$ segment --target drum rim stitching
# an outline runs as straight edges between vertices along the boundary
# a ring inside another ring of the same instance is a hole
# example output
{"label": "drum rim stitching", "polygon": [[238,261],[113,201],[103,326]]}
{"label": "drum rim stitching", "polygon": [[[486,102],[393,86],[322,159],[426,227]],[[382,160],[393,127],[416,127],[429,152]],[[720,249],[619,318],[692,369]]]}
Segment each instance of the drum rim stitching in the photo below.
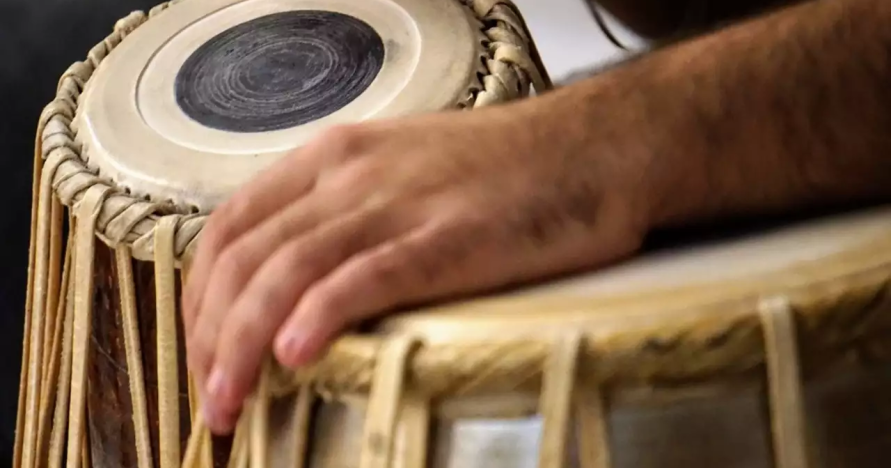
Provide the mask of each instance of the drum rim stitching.
{"label": "drum rim stitching", "polygon": [[[717,301],[697,308],[725,310],[723,315],[714,314],[715,319],[692,326],[687,321],[667,326],[664,321],[649,327],[615,331],[602,336],[592,336],[594,330],[583,330],[584,342],[580,359],[584,386],[628,384],[651,386],[684,386],[715,378],[744,377],[764,367],[764,348],[758,306],[767,296],[750,295],[744,298]],[[800,350],[806,368],[817,362],[829,369],[832,365],[852,358],[862,367],[874,359],[889,360],[889,348],[879,352],[881,357],[864,357],[866,347],[874,346],[891,328],[891,261],[868,270],[844,274],[768,296],[788,299],[795,318]],[[434,399],[519,391],[538,392],[546,358],[553,339],[552,335],[541,339],[515,338],[504,340],[422,344],[409,365],[409,384]],[[376,337],[352,335],[340,339],[314,367],[296,372],[275,366],[272,390],[277,395],[288,394],[301,385],[311,382],[325,399],[339,400],[341,395],[365,394],[370,390],[377,354],[382,343],[400,336]],[[878,333],[865,330],[863,324],[875,319],[877,315],[884,325]],[[857,315],[859,319],[842,325],[837,322]],[[485,374],[488,380],[475,379]],[[808,376],[821,374],[812,370]]]}
{"label": "drum rim stitching", "polygon": [[[134,259],[151,262],[153,255],[152,241],[157,223],[164,216],[178,216],[175,242],[177,266],[197,241],[208,214],[198,212],[197,207],[178,206],[174,200],[157,200],[133,195],[127,186],[104,176],[91,164],[89,144],[78,137],[77,120],[79,103],[93,74],[107,55],[128,35],[144,23],[182,0],[172,0],[153,7],[147,12],[135,11],[115,24],[113,32],[89,51],[86,60],[73,63],[59,80],[56,96],[45,108],[40,118],[41,130],[39,140],[42,145],[41,155],[44,160],[54,151],[65,151],[74,156],[63,163],[53,180],[54,189],[66,207],[72,207],[79,202],[88,187],[102,184],[110,189],[109,197],[103,204],[104,221],[97,230],[97,237],[112,248],[122,244],[130,246]],[[477,73],[469,78],[467,96],[454,104],[457,109],[470,109],[513,100],[528,94],[530,85],[538,85],[542,93],[548,91],[552,85],[522,16],[511,0],[455,0],[458,6],[464,9],[479,28],[482,47]],[[521,53],[529,63],[512,59],[512,53]],[[114,222],[122,225],[115,229],[106,229]],[[129,210],[128,219],[118,219]],[[515,91],[507,88],[512,85],[516,86]]]}

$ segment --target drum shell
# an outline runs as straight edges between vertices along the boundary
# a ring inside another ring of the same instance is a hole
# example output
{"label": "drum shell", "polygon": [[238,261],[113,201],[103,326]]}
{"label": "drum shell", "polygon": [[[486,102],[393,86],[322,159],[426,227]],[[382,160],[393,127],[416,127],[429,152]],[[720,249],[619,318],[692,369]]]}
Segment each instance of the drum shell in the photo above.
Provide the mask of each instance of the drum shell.
{"label": "drum shell", "polygon": [[[101,242],[96,243],[94,263],[95,280],[88,382],[89,392],[87,392],[88,432],[91,460],[95,468],[116,468],[137,466],[137,456],[130,374],[124,341],[124,324],[121,308],[121,284],[114,251]],[[153,461],[159,459],[157,338],[155,288],[155,263],[132,260],[133,287],[135,293],[144,387]],[[181,451],[185,451],[191,425],[190,406],[185,345],[181,315],[176,313],[177,330],[180,424]],[[230,448],[231,438],[220,438],[216,444],[216,466],[223,466]],[[182,286],[181,277],[177,274],[176,287],[176,300],[178,305]]]}
{"label": "drum shell", "polygon": [[[692,467],[771,468],[773,464],[770,415],[764,382],[756,373],[744,381],[614,390],[606,398],[607,426],[612,468],[687,468]],[[887,465],[887,450],[891,445],[891,402],[887,397],[891,389],[891,366],[879,365],[863,368],[847,368],[807,381],[804,387],[811,468],[879,468]],[[439,405],[439,417],[432,423],[429,459],[431,468],[533,468],[536,464],[541,431],[541,419],[536,413],[536,395],[503,394],[465,402],[451,401]],[[363,401],[347,399],[346,403],[318,402],[309,437],[312,445],[308,466],[312,468],[341,468],[358,466],[364,420]],[[588,468],[578,462],[579,436],[577,431],[567,454],[568,466]]]}
{"label": "drum shell", "polygon": [[[721,466],[731,468],[768,468],[772,466],[771,426],[762,365],[738,380],[720,382],[656,385],[646,388],[609,388],[605,397],[612,463],[614,468],[684,468],[692,466]],[[865,367],[845,365],[834,371],[810,372],[804,385],[810,455],[815,468],[878,468],[885,465],[884,455],[891,443],[891,404],[886,396],[891,392],[891,367],[879,364]],[[130,384],[123,338],[119,278],[113,251],[100,242],[95,249],[95,289],[88,401],[88,422],[92,461],[94,467],[121,467],[137,465]],[[541,426],[534,394],[495,394],[472,399],[435,402],[428,456],[431,468],[521,468],[535,465]],[[330,402],[317,397],[308,433],[308,468],[343,468],[357,466],[364,423],[364,398],[356,396]],[[133,259],[132,263],[153,454],[158,457],[157,389],[154,264]],[[181,447],[184,451],[191,423],[181,319],[177,312],[179,354]],[[216,439],[214,466],[225,466],[231,444],[229,439]],[[567,455],[575,467],[579,444],[578,433]],[[177,279],[177,302],[182,283]],[[276,403],[287,409],[288,400]]]}

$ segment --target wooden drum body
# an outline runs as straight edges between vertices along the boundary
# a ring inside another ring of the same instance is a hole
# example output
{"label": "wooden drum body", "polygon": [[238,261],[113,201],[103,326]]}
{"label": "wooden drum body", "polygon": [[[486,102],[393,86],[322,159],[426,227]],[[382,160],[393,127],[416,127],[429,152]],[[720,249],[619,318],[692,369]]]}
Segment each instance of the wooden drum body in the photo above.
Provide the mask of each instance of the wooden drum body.
{"label": "wooden drum body", "polygon": [[[136,12],[118,22],[109,36],[63,74],[56,97],[43,113],[37,135],[29,285],[14,467],[180,467],[196,406],[186,369],[179,306],[183,260],[196,242],[207,214],[233,191],[283,155],[332,125],[452,109],[471,109],[522,98],[551,86],[519,11],[509,0],[189,0],[164,3],[147,13]],[[216,466],[225,466],[229,440],[217,441]]]}

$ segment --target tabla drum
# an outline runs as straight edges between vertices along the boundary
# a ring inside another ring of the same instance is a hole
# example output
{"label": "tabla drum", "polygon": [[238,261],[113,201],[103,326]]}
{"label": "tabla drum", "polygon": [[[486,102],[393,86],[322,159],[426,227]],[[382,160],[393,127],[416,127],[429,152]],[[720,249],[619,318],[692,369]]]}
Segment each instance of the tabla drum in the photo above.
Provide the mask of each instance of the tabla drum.
{"label": "tabla drum", "polygon": [[[57,467],[180,467],[196,406],[185,363],[178,305],[184,259],[195,244],[207,214],[233,191],[284,154],[332,125],[421,113],[489,106],[546,91],[551,85],[519,10],[508,0],[184,0],[162,4],[147,13],[135,12],[117,23],[110,35],[62,75],[55,100],[42,113],[36,141],[29,279],[14,468]],[[207,455],[223,467],[231,440],[222,440]]]}
{"label": "tabla drum", "polygon": [[[231,454],[246,466],[333,468],[357,467],[512,468],[536,467],[625,468],[874,468],[885,467],[891,442],[891,294],[891,207],[874,207],[778,224],[649,250],[632,260],[589,274],[410,311],[383,319],[370,332],[343,337],[311,368],[289,373],[269,363],[239,424]],[[207,433],[198,418],[186,455],[187,466],[207,466]]]}

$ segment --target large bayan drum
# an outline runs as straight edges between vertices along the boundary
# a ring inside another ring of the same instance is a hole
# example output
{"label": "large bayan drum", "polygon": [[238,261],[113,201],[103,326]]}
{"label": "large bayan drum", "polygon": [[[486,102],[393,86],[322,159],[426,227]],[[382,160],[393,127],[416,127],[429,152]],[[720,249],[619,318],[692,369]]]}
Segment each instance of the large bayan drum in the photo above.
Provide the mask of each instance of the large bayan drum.
{"label": "large bayan drum", "polygon": [[[269,364],[237,428],[231,454],[237,466],[332,468],[532,468],[578,467],[583,468],[887,468],[891,428],[891,206],[873,208],[733,230],[660,245],[629,261],[597,272],[457,302],[427,307],[383,319],[371,332],[342,337],[317,364],[295,373]],[[210,438],[199,417],[186,453],[187,466],[210,466]]]}
{"label": "large bayan drum", "polygon": [[[31,259],[14,467],[179,467],[197,405],[185,364],[179,306],[181,272],[208,213],[249,178],[323,130],[335,125],[428,112],[477,108],[522,98],[551,86],[519,10],[508,0],[189,0],[160,5],[146,14],[138,11],[119,21],[110,35],[62,75],[56,98],[42,114],[36,146]],[[217,452],[225,454],[227,442],[223,439]]]}

